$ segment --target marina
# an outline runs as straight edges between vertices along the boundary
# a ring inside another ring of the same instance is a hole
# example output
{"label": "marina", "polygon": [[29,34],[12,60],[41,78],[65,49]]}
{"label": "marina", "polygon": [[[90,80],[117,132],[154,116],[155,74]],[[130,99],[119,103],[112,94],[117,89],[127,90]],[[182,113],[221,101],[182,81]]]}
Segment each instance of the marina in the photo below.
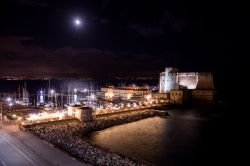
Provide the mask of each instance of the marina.
{"label": "marina", "polygon": [[[125,86],[123,94],[130,97],[123,98],[118,95],[112,97],[106,98],[106,94],[107,92],[102,89],[94,89],[91,83],[89,87],[75,86],[68,82],[68,86],[64,85],[58,85],[62,88],[58,91],[54,88],[49,79],[47,88],[43,88],[41,87],[36,90],[32,90],[33,94],[28,92],[26,83],[23,82],[24,86],[18,86],[17,92],[10,93],[6,94],[2,94],[1,98],[3,110],[3,118],[7,121],[17,124],[22,124],[37,123],[54,120],[73,118],[75,117],[75,113],[72,114],[72,109],[75,111],[76,108],[86,107],[90,107],[93,111],[95,115],[109,114],[143,109],[156,107],[162,104],[167,104],[166,102],[164,103],[157,99],[152,97],[152,92],[148,88],[146,89],[138,90],[140,87],[134,85],[126,87]],[[127,89],[132,87],[133,91],[138,91],[140,94],[135,94],[129,89]]]}
{"label": "marina", "polygon": [[[77,160],[93,165],[121,165],[164,165],[172,162],[178,165],[185,163],[196,163],[195,156],[180,150],[183,149],[189,151],[191,148],[195,154],[200,152],[195,141],[200,139],[198,135],[191,135],[199,132],[196,125],[200,125],[209,118],[200,113],[203,111],[175,110],[170,110],[181,106],[184,108],[190,104],[198,103],[207,107],[212,106],[214,97],[211,93],[214,93],[212,74],[188,73],[175,73],[176,69],[170,68],[166,68],[164,72],[160,74],[160,82],[159,86],[143,84],[127,84],[121,83],[116,86],[110,85],[98,86],[92,82],[85,83],[80,81],[75,85],[72,82],[53,84],[49,78],[44,86],[36,87],[30,94],[28,84],[24,81],[22,85],[17,87],[17,92],[5,93],[1,94],[1,121],[6,125],[17,125],[21,131],[30,133],[38,137],[54,148],[57,148],[67,153]],[[167,137],[172,137],[167,133],[178,129],[168,127],[177,123],[186,126],[179,132],[185,132],[177,137],[184,138],[176,141],[180,145],[183,140],[186,146],[180,148],[174,147],[177,153],[188,156],[183,157],[183,163],[179,163],[174,156],[175,151],[171,149],[171,143],[176,144],[174,140],[163,140]],[[161,145],[168,148],[169,147],[171,152],[161,148]],[[144,138],[146,136],[145,142],[136,141]],[[134,154],[133,148],[137,149],[138,154]],[[123,147],[121,140],[126,140]],[[121,130],[123,133],[116,133]],[[185,137],[189,142],[184,141]],[[170,158],[164,156],[166,156],[173,156]],[[185,133],[186,128],[188,132]]]}

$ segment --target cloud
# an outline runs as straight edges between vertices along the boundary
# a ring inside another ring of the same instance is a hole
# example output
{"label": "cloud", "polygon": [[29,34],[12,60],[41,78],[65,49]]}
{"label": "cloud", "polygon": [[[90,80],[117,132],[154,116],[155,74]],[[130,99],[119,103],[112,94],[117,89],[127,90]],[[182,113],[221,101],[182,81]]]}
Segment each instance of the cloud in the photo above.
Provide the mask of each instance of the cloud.
{"label": "cloud", "polygon": [[40,46],[30,44],[28,45],[25,44],[25,42],[29,42],[33,40],[33,37],[25,36],[17,36],[19,37],[11,36],[7,36],[5,37],[0,37],[0,51],[2,54],[15,55],[19,56],[17,55],[23,56],[23,55],[27,56],[34,55],[42,55],[47,54],[49,50],[44,48]]}
{"label": "cloud", "polygon": [[189,24],[189,20],[185,18],[179,18],[170,13],[171,12],[165,11],[164,16],[161,20],[161,23],[164,25],[168,25],[176,32],[181,32],[187,28]]}
{"label": "cloud", "polygon": [[73,57],[79,55],[80,51],[79,53],[79,50],[77,50],[71,47],[61,47],[63,48],[59,48],[57,49],[52,52],[51,57],[53,56],[56,57],[61,57],[68,56]]}
{"label": "cloud", "polygon": [[146,72],[145,68],[150,69],[158,64],[162,60],[146,52],[140,53],[129,53],[117,52],[109,50],[92,48],[75,48],[70,46],[57,48],[48,48],[34,44],[35,38],[28,36],[6,36],[4,37],[0,37],[0,75],[25,76],[73,76],[94,75],[114,75],[117,73],[124,73],[137,71],[138,72]]}
{"label": "cloud", "polygon": [[131,25],[130,24],[129,29],[135,30],[139,34],[144,37],[146,38],[150,38],[162,35],[166,34],[165,33],[164,29],[161,27],[145,26],[146,25],[136,24],[135,25]]}
{"label": "cloud", "polygon": [[34,44],[34,38],[29,36],[5,36],[0,38],[0,74],[3,75],[9,74],[14,75],[49,75],[66,74],[68,73],[81,75],[82,73],[99,72],[101,67],[102,71],[109,70],[111,66],[115,65],[117,62],[113,52],[108,50],[103,50],[92,48],[74,48],[70,46],[52,49],[41,46]]}
{"label": "cloud", "polygon": [[16,0],[16,4],[22,6],[38,7],[46,7],[48,4],[45,2],[41,0]]}

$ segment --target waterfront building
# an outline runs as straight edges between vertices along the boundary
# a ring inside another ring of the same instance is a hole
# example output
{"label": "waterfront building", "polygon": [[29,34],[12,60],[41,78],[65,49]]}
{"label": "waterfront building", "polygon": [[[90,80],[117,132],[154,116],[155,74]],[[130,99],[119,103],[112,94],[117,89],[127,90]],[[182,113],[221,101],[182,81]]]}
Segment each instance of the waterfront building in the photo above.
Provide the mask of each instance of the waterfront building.
{"label": "waterfront building", "polygon": [[75,105],[77,106],[68,106],[68,116],[79,119],[79,120],[84,122],[89,121],[95,120],[96,115],[94,110],[90,107],[83,106],[79,106]]}
{"label": "waterfront building", "polygon": [[177,104],[183,104],[187,102],[188,100],[188,92],[187,90],[177,89],[173,89],[172,91],[171,89],[170,96],[170,101],[172,101],[172,103]]}
{"label": "waterfront building", "polygon": [[103,88],[101,88],[101,92],[103,97],[108,100],[111,100],[115,98],[120,98],[125,100],[134,99],[144,98],[146,96],[151,94],[151,92],[149,88],[149,86],[141,86],[129,85],[131,86],[119,87],[110,86]]}

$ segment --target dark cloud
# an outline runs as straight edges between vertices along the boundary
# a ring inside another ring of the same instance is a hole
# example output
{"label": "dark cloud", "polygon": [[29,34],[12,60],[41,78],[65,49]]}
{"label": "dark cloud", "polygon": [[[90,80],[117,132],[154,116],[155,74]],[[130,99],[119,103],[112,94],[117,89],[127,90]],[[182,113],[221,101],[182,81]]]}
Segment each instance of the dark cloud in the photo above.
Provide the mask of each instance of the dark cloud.
{"label": "dark cloud", "polygon": [[[85,48],[75,48],[71,47],[71,46],[53,49],[33,44],[31,43],[36,39],[28,36],[7,36],[3,37],[0,37],[0,75],[29,75],[44,76],[67,75],[73,74],[79,76],[92,73],[96,74],[100,74],[105,72],[107,75],[112,74],[119,73],[127,71],[131,72],[135,71],[135,67],[137,72],[145,70],[145,67],[149,69],[152,68],[152,64],[157,64],[159,61],[154,57],[150,54],[145,52],[136,54],[117,52],[105,49]],[[137,69],[140,67],[142,69]]]}
{"label": "dark cloud", "polygon": [[[31,44],[28,42],[32,42],[33,38],[34,37],[24,36],[6,36],[4,37],[0,37],[0,63],[1,67],[0,67],[2,76],[3,75],[9,74],[14,75],[25,75],[29,73],[36,74],[34,73],[39,73],[41,68],[45,68],[47,67],[45,57],[51,52],[50,49],[47,49],[41,46],[33,45],[35,44]],[[43,73],[49,70],[47,68]]]}
{"label": "dark cloud", "polygon": [[28,42],[33,40],[33,37],[25,36],[18,37],[14,36],[8,36],[4,37],[0,37],[0,48],[1,54],[15,55],[20,56],[31,56],[48,54],[49,50],[44,48],[40,46],[29,44],[25,44],[25,42]]}
{"label": "dark cloud", "polygon": [[165,34],[165,32],[163,28],[161,27],[146,26],[144,25],[136,24],[134,25],[130,25],[129,28],[130,29],[134,30],[142,36],[148,38],[150,38],[158,36]]}
{"label": "dark cloud", "polygon": [[50,56],[53,57],[59,57],[57,56],[61,57],[68,56],[73,57],[79,55],[80,52],[77,50],[71,47],[62,47],[64,48],[59,48],[54,51],[53,52]]}
{"label": "dark cloud", "polygon": [[162,15],[159,15],[156,19],[156,23],[153,23],[156,25],[148,24],[135,23],[128,25],[128,29],[133,30],[139,34],[140,35],[146,38],[154,38],[161,37],[169,33],[176,32],[181,32],[188,28],[190,24],[190,23],[189,19],[180,17],[178,17],[174,15],[168,11],[164,11]]}
{"label": "dark cloud", "polygon": [[48,4],[45,2],[41,0],[16,0],[16,4],[22,6],[38,7],[46,7]]}
{"label": "dark cloud", "polygon": [[183,31],[184,30],[189,26],[190,22],[187,18],[180,18],[176,16],[175,16],[168,11],[166,11],[165,10],[164,15],[161,20],[161,22],[163,25],[170,26],[174,31],[179,32]]}

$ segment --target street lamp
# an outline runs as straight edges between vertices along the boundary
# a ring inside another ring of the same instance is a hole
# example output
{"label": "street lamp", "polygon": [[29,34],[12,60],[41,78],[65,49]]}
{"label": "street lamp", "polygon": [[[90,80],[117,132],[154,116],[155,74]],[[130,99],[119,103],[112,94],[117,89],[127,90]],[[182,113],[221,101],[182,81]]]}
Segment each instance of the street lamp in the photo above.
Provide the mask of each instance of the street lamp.
{"label": "street lamp", "polygon": [[10,111],[13,105],[13,103],[9,103],[8,105],[9,107],[9,109]]}
{"label": "street lamp", "polygon": [[54,94],[55,92],[54,88],[53,90],[52,88],[50,91],[51,94]]}

